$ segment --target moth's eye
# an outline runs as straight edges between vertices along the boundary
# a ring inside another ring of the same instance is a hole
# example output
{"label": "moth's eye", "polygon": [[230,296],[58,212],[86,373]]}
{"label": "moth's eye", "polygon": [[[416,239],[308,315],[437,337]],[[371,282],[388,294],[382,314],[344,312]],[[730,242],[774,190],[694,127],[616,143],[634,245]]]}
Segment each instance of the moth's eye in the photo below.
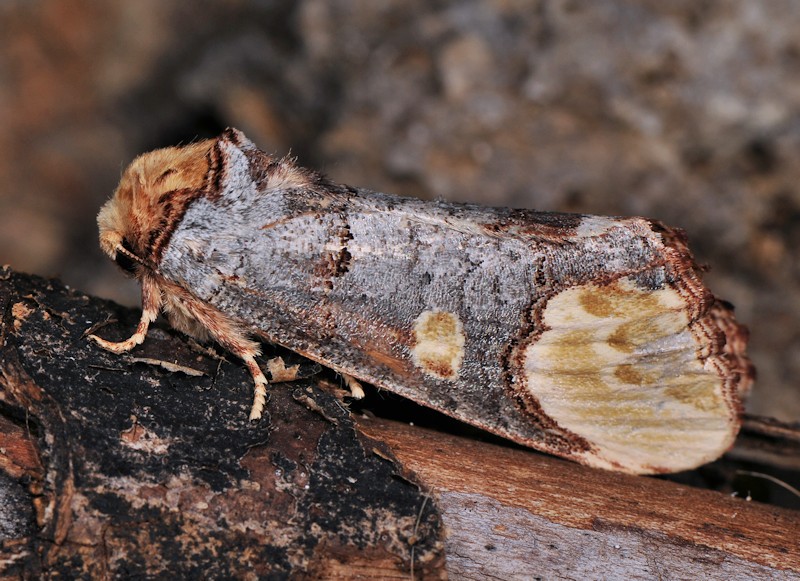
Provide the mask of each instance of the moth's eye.
{"label": "moth's eye", "polygon": [[[136,271],[137,262],[127,254],[122,252],[116,252],[115,263],[124,271],[129,274],[134,275]],[[124,249],[132,253],[132,251],[127,239],[123,239],[121,244]]]}

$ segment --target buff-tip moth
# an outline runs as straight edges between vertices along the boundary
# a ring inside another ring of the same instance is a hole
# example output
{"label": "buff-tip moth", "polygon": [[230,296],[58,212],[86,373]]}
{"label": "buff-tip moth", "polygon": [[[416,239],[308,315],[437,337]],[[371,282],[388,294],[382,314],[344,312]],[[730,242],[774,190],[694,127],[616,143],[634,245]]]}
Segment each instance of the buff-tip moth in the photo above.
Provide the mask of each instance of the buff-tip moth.
{"label": "buff-tip moth", "polygon": [[262,152],[240,132],[230,128],[217,138],[142,154],[128,166],[115,193],[98,214],[102,250],[141,282],[143,312],[134,335],[117,344],[92,336],[102,347],[121,354],[144,341],[150,323],[164,310],[172,326],[196,338],[212,338],[246,364],[256,384],[251,419],[261,417],[268,383],[257,362],[260,339],[281,345],[345,375],[386,389],[522,444],[597,467],[635,473],[662,473],[689,469],[717,458],[731,446],[740,426],[741,401],[754,375],[745,353],[747,332],[735,321],[731,306],[715,298],[704,286],[682,232],[647,219],[536,212],[403,198],[332,183],[318,174]]}

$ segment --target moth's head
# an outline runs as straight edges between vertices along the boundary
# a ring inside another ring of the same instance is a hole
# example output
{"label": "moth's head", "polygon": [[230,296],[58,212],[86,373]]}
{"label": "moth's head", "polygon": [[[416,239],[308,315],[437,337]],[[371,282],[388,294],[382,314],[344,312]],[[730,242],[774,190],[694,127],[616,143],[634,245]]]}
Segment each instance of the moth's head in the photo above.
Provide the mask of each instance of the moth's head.
{"label": "moth's head", "polygon": [[97,217],[101,249],[125,271],[134,275],[142,267],[152,268],[157,261],[157,255],[175,224],[178,209],[184,207],[188,198],[194,196],[204,188],[209,170],[209,153],[216,140],[204,140],[190,145],[160,149],[140,155],[125,169],[119,184],[110,200],[102,207]]}

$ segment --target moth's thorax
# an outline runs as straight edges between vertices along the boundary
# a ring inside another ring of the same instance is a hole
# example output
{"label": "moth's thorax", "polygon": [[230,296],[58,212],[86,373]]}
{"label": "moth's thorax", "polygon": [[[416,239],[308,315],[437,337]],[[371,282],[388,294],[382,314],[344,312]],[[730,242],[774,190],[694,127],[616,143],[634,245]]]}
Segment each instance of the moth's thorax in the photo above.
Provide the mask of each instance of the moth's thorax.
{"label": "moth's thorax", "polygon": [[209,172],[209,153],[214,144],[215,140],[204,140],[187,146],[165,148],[140,155],[126,169],[112,197],[102,208],[98,216],[101,249],[115,261],[121,246],[146,262],[153,262],[154,254],[160,250],[158,242],[165,242],[164,235],[179,217],[179,210],[206,188],[206,182]]}

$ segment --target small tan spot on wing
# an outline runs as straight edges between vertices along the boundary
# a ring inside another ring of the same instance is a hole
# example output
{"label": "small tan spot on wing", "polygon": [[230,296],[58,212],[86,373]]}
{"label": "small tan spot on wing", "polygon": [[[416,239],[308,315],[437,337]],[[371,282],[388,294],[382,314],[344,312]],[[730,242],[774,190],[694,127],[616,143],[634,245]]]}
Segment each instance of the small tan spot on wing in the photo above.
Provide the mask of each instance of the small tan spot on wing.
{"label": "small tan spot on wing", "polygon": [[455,314],[445,311],[438,311],[434,310],[421,313],[414,323],[414,337],[415,343],[412,349],[412,358],[415,364],[428,374],[443,379],[455,379],[463,360],[465,339],[462,323]]}
{"label": "small tan spot on wing", "polygon": [[614,371],[614,376],[620,381],[625,384],[640,386],[646,386],[655,383],[658,379],[658,375],[651,373],[645,373],[646,367],[630,364],[617,365]]}
{"label": "small tan spot on wing", "polygon": [[631,337],[631,330],[629,325],[621,325],[609,335],[607,341],[608,345],[617,350],[628,353],[632,352],[635,347]]}
{"label": "small tan spot on wing", "polygon": [[616,315],[618,310],[617,302],[612,295],[607,295],[589,291],[583,291],[578,296],[579,302],[584,311],[597,317],[608,317]]}
{"label": "small tan spot on wing", "polygon": [[659,301],[657,293],[639,290],[628,283],[616,282],[602,287],[588,285],[579,291],[578,299],[584,311],[596,317],[604,318],[611,317],[628,317],[631,312],[646,314],[650,312],[658,312],[665,307]]}
{"label": "small tan spot on wing", "polygon": [[714,407],[718,405],[718,400],[714,395],[713,386],[706,383],[695,384],[691,383],[672,385],[665,389],[665,393],[679,401],[692,405],[704,412],[713,411]]}

